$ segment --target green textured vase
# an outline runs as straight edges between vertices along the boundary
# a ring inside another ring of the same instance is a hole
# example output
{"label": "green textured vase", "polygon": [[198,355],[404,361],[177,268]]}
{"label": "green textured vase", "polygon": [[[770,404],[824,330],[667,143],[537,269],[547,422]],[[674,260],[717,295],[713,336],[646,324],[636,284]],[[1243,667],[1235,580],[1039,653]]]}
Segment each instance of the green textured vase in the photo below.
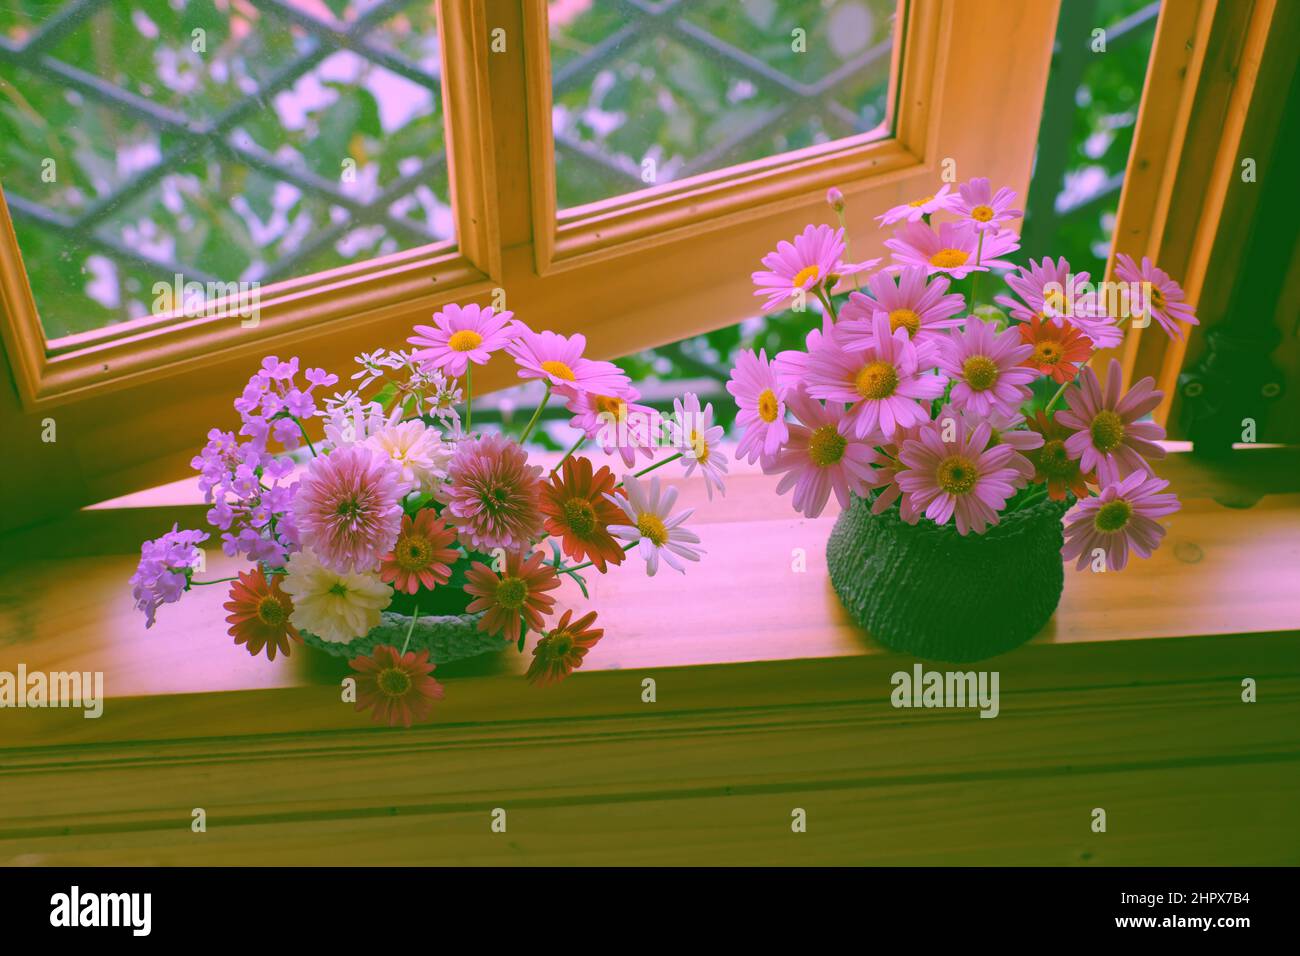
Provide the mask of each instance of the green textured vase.
{"label": "green textured vase", "polygon": [[[510,646],[510,642],[499,635],[490,635],[477,629],[481,614],[421,615],[412,628],[412,617],[407,614],[384,611],[381,615],[381,623],[363,636],[347,642],[332,642],[300,629],[304,644],[333,656],[348,659],[372,654],[375,646],[384,644],[415,651],[428,650],[430,662],[443,664],[500,650]],[[407,645],[408,631],[411,639]]]}
{"label": "green textured vase", "polygon": [[965,662],[983,659],[1015,648],[1036,635],[1054,614],[1064,588],[1062,516],[1069,505],[1047,500],[1007,515],[983,534],[959,535],[951,523],[940,527],[924,519],[914,526],[903,522],[894,508],[873,516],[868,501],[856,497],[835,524],[826,549],[831,583],[850,616],[878,641],[893,650],[936,661]]}

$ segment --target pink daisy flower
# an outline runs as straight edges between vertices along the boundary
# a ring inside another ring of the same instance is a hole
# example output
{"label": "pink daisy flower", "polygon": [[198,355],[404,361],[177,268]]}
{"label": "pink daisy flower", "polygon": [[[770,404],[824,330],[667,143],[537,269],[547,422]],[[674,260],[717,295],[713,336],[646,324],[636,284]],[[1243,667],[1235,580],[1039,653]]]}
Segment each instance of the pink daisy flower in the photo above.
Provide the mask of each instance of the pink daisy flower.
{"label": "pink daisy flower", "polygon": [[927,285],[927,269],[912,267],[899,271],[896,283],[893,273],[886,271],[878,272],[867,281],[867,293],[851,292],[846,303],[840,311],[835,333],[843,347],[851,351],[870,345],[874,332],[873,318],[879,312],[888,318],[891,332],[904,328],[912,340],[932,337],[946,329],[962,326],[963,319],[955,317],[965,308],[965,298],[959,294],[945,294],[950,284],[949,279],[941,275]]}
{"label": "pink daisy flower", "polygon": [[806,378],[806,387],[811,397],[853,405],[841,423],[846,433],[861,439],[878,433],[888,439],[898,427],[907,427],[929,419],[929,407],[921,404],[942,395],[947,381],[946,376],[929,374],[937,363],[937,346],[931,342],[912,342],[902,327],[890,334],[888,318],[882,312],[874,316],[874,337],[870,346],[851,352],[845,349],[834,335],[810,354]]}
{"label": "pink daisy flower", "polygon": [[1012,268],[1015,264],[1000,257],[1019,249],[1019,236],[1006,230],[985,236],[981,247],[978,231],[968,222],[941,222],[937,232],[925,223],[909,222],[897,230],[894,237],[885,241],[885,246],[892,250],[893,263],[887,269],[896,270],[911,266],[923,267],[930,274],[945,273],[956,279],[964,278],[973,271],[987,271],[993,268]]}
{"label": "pink daisy flower", "polygon": [[726,387],[735,399],[739,410],[735,423],[744,429],[736,450],[737,458],[752,463],[760,459],[770,459],[788,439],[789,429],[785,419],[785,402],[772,365],[768,360],[763,349],[756,357],[752,351],[740,352]]}
{"label": "pink daisy flower", "polygon": [[506,351],[514,358],[520,369],[518,375],[524,379],[541,379],[565,395],[587,392],[614,394],[628,386],[630,380],[617,366],[609,362],[589,360],[582,356],[586,343],[585,335],[579,334],[566,337],[550,331],[534,332],[524,329],[516,340],[506,347]]}
{"label": "pink daisy flower", "polygon": [[999,232],[1002,224],[1023,216],[1023,210],[1010,208],[1016,194],[1009,187],[1001,187],[995,195],[991,189],[990,180],[985,177],[976,177],[959,187],[959,194],[948,209],[969,222],[979,231]]}
{"label": "pink daisy flower", "polygon": [[940,211],[949,209],[957,197],[951,195],[951,184],[944,184],[937,193],[923,197],[917,200],[895,206],[875,218],[883,227],[903,221],[910,222],[918,222],[925,216]]}
{"label": "pink daisy flower", "polygon": [[480,365],[487,364],[491,353],[507,346],[514,338],[517,324],[508,310],[497,314],[472,303],[463,307],[455,304],[448,305],[432,316],[433,326],[415,325],[415,334],[406,340],[415,347],[411,357],[429,371],[440,369],[446,374],[455,377],[464,376],[470,362]]}
{"label": "pink daisy flower", "polygon": [[762,263],[767,269],[752,273],[752,279],[757,287],[754,294],[767,297],[760,310],[767,312],[782,306],[798,292],[810,292],[826,283],[831,276],[842,277],[873,267],[879,260],[853,264],[842,262],[845,250],[844,229],[822,225],[808,225],[800,235],[794,238],[793,243],[781,241],[776,250],[763,257]]}
{"label": "pink daisy flower", "polygon": [[638,455],[653,458],[663,430],[662,416],[658,411],[648,406],[636,403],[641,393],[629,384],[605,395],[594,392],[576,392],[569,396],[565,407],[575,415],[569,420],[572,427],[584,433],[589,440],[595,441],[605,454],[619,454],[627,467],[631,468]]}
{"label": "pink daisy flower", "polygon": [[771,460],[761,463],[764,474],[782,474],[776,490],[780,495],[794,488],[793,507],[810,518],[819,517],[833,491],[842,509],[848,507],[851,494],[865,496],[875,478],[872,466],[878,458],[871,443],[849,437],[843,426],[844,407],[836,402],[824,406],[801,389],[787,396],[787,403],[798,424],[791,424],[789,439]]}
{"label": "pink daisy flower", "polygon": [[903,443],[916,437],[919,425],[896,430],[893,443],[885,446],[881,450],[882,457],[871,483],[872,487],[881,489],[871,506],[872,514],[881,514],[897,500],[900,505],[900,516],[907,524],[915,524],[922,515],[913,500],[903,496],[897,481],[898,476],[908,468],[898,458],[899,449]]}
{"label": "pink daisy flower", "polygon": [[1033,346],[1024,343],[1017,329],[1011,328],[998,332],[994,325],[972,318],[961,331],[951,333],[943,343],[939,354],[938,365],[955,382],[950,397],[955,407],[969,410],[979,415],[987,415],[995,411],[1008,415],[1016,414],[1020,405],[1032,395],[1029,385],[1039,374],[1036,370],[1020,366],[1033,352]]}
{"label": "pink daisy flower", "polygon": [[818,348],[822,341],[829,340],[835,326],[829,315],[823,315],[821,329],[815,328],[809,331],[805,338],[805,350],[782,350],[772,361],[772,368],[782,396],[791,391],[801,387],[807,372],[809,354]]}
{"label": "pink daisy flower", "polygon": [[991,428],[990,445],[1006,444],[1014,450],[1009,464],[1018,474],[1017,486],[1022,487],[1033,479],[1035,472],[1034,465],[1024,453],[1041,448],[1045,442],[1044,435],[1026,427],[1026,417],[1019,413],[1011,414],[995,411],[983,416],[978,415],[967,409],[959,409],[949,404],[944,406],[934,420],[942,425],[946,419],[955,416],[962,421],[968,430],[972,430],[982,422],[986,422]]}
{"label": "pink daisy flower", "polygon": [[303,547],[314,551],[321,565],[338,573],[365,572],[375,568],[383,556],[392,550],[401,529],[403,491],[406,487],[399,469],[387,455],[362,445],[348,445],[310,461],[293,498],[294,521]]}
{"label": "pink daisy flower", "polygon": [[1126,395],[1122,395],[1122,370],[1118,360],[1110,359],[1104,392],[1092,367],[1082,367],[1078,381],[1063,394],[1068,408],[1055,413],[1055,421],[1074,433],[1066,440],[1065,449],[1071,459],[1080,460],[1080,468],[1084,474],[1095,471],[1103,487],[1135,472],[1151,473],[1147,458],[1163,458],[1166,452],[1157,442],[1165,436],[1164,428],[1154,422],[1139,420],[1156,408],[1163,399],[1163,393],[1156,389],[1154,379],[1148,376],[1135,384]]}
{"label": "pink daisy flower", "polygon": [[540,510],[540,466],[528,466],[526,453],[518,444],[499,434],[490,434],[476,440],[461,442],[449,467],[450,484],[446,493],[447,504],[444,514],[457,529],[460,540],[471,549],[486,552],[498,547],[511,551],[522,551],[542,531],[543,517]]}
{"label": "pink daisy flower", "polygon": [[1178,322],[1185,322],[1191,325],[1198,325],[1199,321],[1192,308],[1185,300],[1185,295],[1180,285],[1171,279],[1168,274],[1154,265],[1148,257],[1143,257],[1140,270],[1135,264],[1132,258],[1125,254],[1118,254],[1116,260],[1116,276],[1124,282],[1150,283],[1150,313],[1170,337],[1182,338],[1183,334]]}
{"label": "pink daisy flower", "polygon": [[1009,465],[1014,450],[1005,443],[989,447],[991,428],[986,422],[971,430],[961,421],[951,433],[952,441],[943,441],[943,425],[932,421],[918,429],[916,438],[905,441],[899,451],[900,460],[908,467],[897,476],[898,484],[915,509],[924,509],[924,514],[940,526],[954,519],[959,534],[982,533],[998,521],[998,513],[1012,494],[1017,472]]}
{"label": "pink daisy flower", "polygon": [[1104,304],[1096,291],[1085,289],[1091,275],[1087,272],[1071,273],[1069,262],[1062,257],[1055,261],[1048,257],[1036,263],[1032,259],[1027,266],[1007,275],[1005,282],[1020,298],[1003,295],[995,296],[995,301],[1007,309],[1013,319],[1029,323],[1036,315],[1043,321],[1052,320],[1057,326],[1070,325],[1089,338],[1096,348],[1113,348],[1121,343],[1122,332],[1113,319],[1105,314]]}
{"label": "pink daisy flower", "polygon": [[1134,472],[1122,481],[1104,486],[1099,495],[1082,500],[1065,516],[1063,558],[1068,561],[1077,557],[1076,570],[1085,570],[1095,559],[1097,550],[1104,552],[1107,568],[1118,571],[1125,568],[1130,550],[1143,558],[1150,557],[1167,531],[1156,519],[1172,514],[1181,507],[1175,494],[1163,492],[1169,483],[1144,472]]}

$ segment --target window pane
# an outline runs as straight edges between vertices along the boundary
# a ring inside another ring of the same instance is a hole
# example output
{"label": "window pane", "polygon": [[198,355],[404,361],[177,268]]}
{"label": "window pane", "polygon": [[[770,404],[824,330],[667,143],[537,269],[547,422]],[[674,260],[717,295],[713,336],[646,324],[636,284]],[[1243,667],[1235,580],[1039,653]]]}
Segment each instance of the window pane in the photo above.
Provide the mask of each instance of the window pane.
{"label": "window pane", "polygon": [[153,286],[159,282],[269,283],[451,238],[452,230],[440,88],[440,61],[433,4],[422,0],[290,0],[257,4],[227,0],[71,0],[12,0],[0,7],[0,175],[39,312],[49,339],[162,312]]}
{"label": "window pane", "polygon": [[856,134],[884,130],[897,0],[669,0],[659,3],[605,3],[592,0],[551,0],[549,6],[554,95],[553,121],[559,206],[566,208]]}

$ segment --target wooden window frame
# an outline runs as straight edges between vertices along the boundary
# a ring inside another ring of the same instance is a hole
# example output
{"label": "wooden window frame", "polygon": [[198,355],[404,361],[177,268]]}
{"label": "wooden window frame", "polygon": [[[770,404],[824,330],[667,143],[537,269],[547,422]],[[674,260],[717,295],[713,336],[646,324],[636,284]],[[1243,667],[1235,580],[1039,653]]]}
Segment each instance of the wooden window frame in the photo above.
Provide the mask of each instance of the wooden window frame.
{"label": "wooden window frame", "polygon": [[[897,87],[888,114],[893,133],[882,138],[856,137],[756,161],[565,212],[556,209],[551,115],[549,40],[545,0],[492,0],[471,4],[438,0],[447,81],[443,89],[458,244],[426,247],[263,288],[262,319],[255,330],[227,320],[188,320],[51,353],[44,339],[2,200],[0,213],[0,319],[18,401],[0,397],[5,451],[19,460],[39,460],[59,476],[34,475],[22,489],[35,504],[28,520],[186,476],[190,457],[210,425],[230,420],[230,400],[262,354],[289,354],[344,374],[359,350],[401,345],[410,327],[447,301],[498,301],[535,327],[586,334],[592,355],[614,357],[738,322],[757,312],[749,276],[763,254],[811,221],[833,221],[824,197],[828,186],[839,186],[850,203],[854,259],[884,252],[870,215],[934,189],[945,158],[957,161],[956,176],[987,175],[1025,192],[1033,154],[1042,103],[1059,5],[1053,0],[908,0],[894,52]],[[506,385],[515,377],[500,364],[475,379],[478,390]],[[40,447],[41,422],[55,412],[60,428],[58,447]],[[988,68],[987,50],[1018,50],[1008,66]],[[491,52],[495,36],[505,36],[505,51]]]}

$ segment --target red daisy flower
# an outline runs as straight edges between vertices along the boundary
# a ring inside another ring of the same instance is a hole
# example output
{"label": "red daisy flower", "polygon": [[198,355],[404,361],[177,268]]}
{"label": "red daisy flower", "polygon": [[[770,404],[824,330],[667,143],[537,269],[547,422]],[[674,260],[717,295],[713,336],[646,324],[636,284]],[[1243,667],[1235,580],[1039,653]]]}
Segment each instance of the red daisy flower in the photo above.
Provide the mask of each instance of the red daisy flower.
{"label": "red daisy flower", "polygon": [[570,457],[564,462],[561,472],[552,475],[541,491],[541,513],[546,516],[545,531],[560,538],[563,552],[576,561],[590,560],[600,573],[606,573],[607,564],[619,565],[624,559],[625,553],[621,545],[608,531],[609,524],[624,524],[625,517],[619,508],[604,497],[605,493],[615,493],[615,478],[609,467],[603,466],[594,472],[591,460],[584,457]]}
{"label": "red daisy flower", "polygon": [[533,659],[525,676],[530,682],[540,684],[562,680],[574,670],[581,667],[586,653],[603,637],[603,629],[589,627],[596,619],[596,612],[590,612],[577,620],[571,622],[572,611],[566,610],[554,628],[538,642],[533,651]]}
{"label": "red daisy flower", "polygon": [[1030,321],[1017,327],[1024,343],[1033,346],[1033,351],[1021,365],[1034,369],[1061,384],[1071,381],[1077,373],[1078,364],[1087,361],[1093,350],[1093,342],[1073,326],[1065,323],[1058,325],[1051,319],[1045,320],[1041,313],[1031,316]]}
{"label": "red daisy flower", "polygon": [[1044,444],[1040,448],[1028,450],[1023,453],[1034,466],[1035,472],[1033,479],[1034,483],[1046,483],[1049,497],[1054,500],[1065,500],[1067,490],[1080,499],[1090,496],[1087,484],[1096,482],[1095,475],[1081,472],[1079,459],[1071,459],[1065,447],[1066,440],[1073,433],[1049,418],[1040,409],[1034,419],[1028,423],[1029,427],[1043,436]]}
{"label": "red daisy flower", "polygon": [[290,597],[281,590],[279,578],[275,576],[268,579],[261,568],[239,573],[229,592],[230,600],[222,605],[230,613],[225,620],[232,626],[227,630],[237,644],[244,644],[251,656],[258,656],[265,647],[268,660],[274,660],[278,651],[288,657],[290,652],[289,641],[301,642],[301,637],[290,621],[294,606]]}
{"label": "red daisy flower", "polygon": [[399,653],[397,649],[388,645],[377,645],[369,657],[358,657],[348,663],[357,674],[357,697],[355,708],[358,712],[373,708],[375,722],[385,721],[393,727],[400,721],[408,729],[414,720],[426,721],[432,712],[434,702],[443,698],[445,688],[431,675],[436,665],[428,661],[429,651]]}
{"label": "red daisy flower", "polygon": [[452,572],[451,567],[461,556],[461,552],[451,546],[457,536],[455,531],[430,508],[417,513],[414,520],[408,515],[403,516],[399,535],[393,549],[381,559],[379,575],[382,581],[392,584],[396,590],[414,594],[421,587],[430,590],[449,581]]}
{"label": "red daisy flower", "polygon": [[545,616],[552,612],[555,599],[545,592],[559,587],[560,583],[552,566],[544,563],[544,554],[538,550],[526,562],[520,552],[507,553],[504,570],[500,576],[480,562],[473,563],[467,573],[464,591],[476,597],[467,607],[469,613],[486,612],[478,625],[479,629],[488,633],[499,633],[516,643],[521,635],[521,615],[529,628],[541,631]]}

